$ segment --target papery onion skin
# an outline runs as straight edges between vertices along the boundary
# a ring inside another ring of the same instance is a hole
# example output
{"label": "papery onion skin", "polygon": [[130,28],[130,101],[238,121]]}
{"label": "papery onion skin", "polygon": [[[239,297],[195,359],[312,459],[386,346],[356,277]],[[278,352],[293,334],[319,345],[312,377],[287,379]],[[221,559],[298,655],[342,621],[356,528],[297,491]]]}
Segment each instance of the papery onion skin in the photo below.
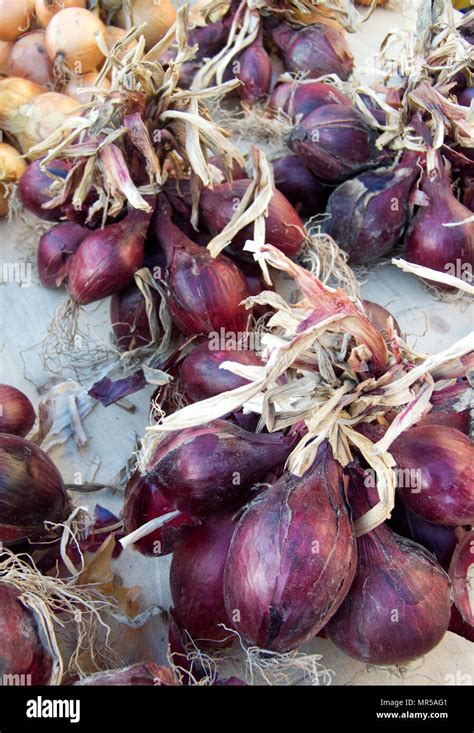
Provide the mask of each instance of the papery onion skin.
{"label": "papery onion skin", "polygon": [[388,327],[388,319],[392,317],[395,331],[399,336],[403,335],[401,329],[397,321],[389,311],[378,303],[364,299],[362,302],[364,308],[365,314],[369,320],[377,329],[381,333],[385,340],[387,340],[389,336]]}
{"label": "papery onion skin", "polygon": [[66,518],[68,509],[68,500],[63,481],[56,467],[46,454],[31,442],[19,436],[2,433],[0,437],[0,540],[9,545],[45,534],[44,521],[61,522]]}
{"label": "papery onion skin", "polygon": [[[114,294],[111,299],[110,310],[110,316],[116,344],[120,351],[129,351],[147,345],[151,340],[151,335],[149,321],[146,309],[146,301],[138,286],[133,282],[126,288]],[[156,309],[159,308],[159,293],[152,288],[152,295]]]}
{"label": "papery onion skin", "polygon": [[254,350],[246,349],[235,349],[215,350],[210,347],[211,342],[207,341],[195,347],[182,363],[180,372],[185,394],[193,401],[203,400],[249,383],[249,381],[225,369],[221,369],[220,365],[226,361],[234,361],[246,365],[261,366],[262,362]]}
{"label": "papery onion skin", "polygon": [[303,216],[311,216],[324,213],[328,199],[332,189],[317,179],[296,155],[288,155],[272,160],[275,184],[277,188],[288,200],[299,214]]}
{"label": "papery onion skin", "polygon": [[10,53],[8,65],[8,71],[10,76],[26,78],[40,85],[53,84],[53,70],[51,61],[46,52],[44,44],[44,31],[33,31],[18,39],[15,43]]}
{"label": "papery onion skin", "polygon": [[469,525],[474,523],[474,443],[470,438],[454,428],[427,424],[411,428],[403,432],[390,446],[390,451],[394,457],[401,472],[402,480],[398,480],[398,490],[404,502],[411,511],[428,521],[451,526]]}
{"label": "papery onion skin", "polygon": [[144,254],[144,242],[149,223],[150,216],[142,211],[132,209],[120,222],[107,225],[104,229],[95,231],[83,240],[75,254],[68,261],[68,290],[71,297],[78,304],[85,305],[104,298],[125,288],[131,281],[135,272],[142,266]]}
{"label": "papery onion skin", "polygon": [[234,627],[247,644],[271,651],[285,653],[296,648],[316,635],[336,611],[348,591],[354,575],[356,559],[356,545],[346,499],[341,467],[333,458],[328,446],[324,445],[312,467],[300,478],[285,475],[250,504],[240,519],[232,541],[225,569],[225,602],[228,615]]}
{"label": "papery onion skin", "polygon": [[174,686],[179,684],[176,676],[172,669],[167,667],[157,665],[153,662],[141,662],[124,668],[93,673],[82,678],[78,681],[74,682],[74,686]]}
{"label": "papery onion skin", "polygon": [[229,547],[235,528],[233,517],[225,516],[212,519],[196,531],[193,536],[173,554],[170,572],[170,583],[173,606],[173,616],[179,628],[188,633],[199,647],[221,647],[233,642],[234,638],[233,634],[222,627],[222,623],[229,629],[232,625],[226,612],[224,601],[224,569]]}
{"label": "papery onion skin", "polygon": [[63,222],[54,226],[42,235],[39,241],[37,257],[38,273],[42,286],[49,288],[56,288],[60,286],[67,276],[67,264],[69,259],[77,250],[82,241],[90,234],[90,230],[74,222]]}
{"label": "papery onion skin", "polygon": [[[131,533],[149,521],[175,511],[173,503],[162,495],[157,484],[152,480],[136,472],[127,483],[123,510],[124,530],[126,534]],[[179,515],[151,533],[136,541],[132,546],[143,555],[155,557],[166,555],[173,552],[192,536],[201,521],[182,511]]]}
{"label": "papery onion skin", "polygon": [[264,478],[271,469],[284,463],[292,448],[293,440],[279,433],[257,434],[250,433],[225,420],[215,420],[201,426],[172,432],[165,436],[156,447],[146,466],[146,475],[156,483],[164,497],[170,500],[175,508],[199,517],[223,513],[245,502],[253,485]]}
{"label": "papery onion skin", "polygon": [[31,610],[27,609],[20,600],[22,592],[2,580],[0,584],[0,677],[5,685],[9,684],[8,679],[12,679],[11,684],[15,684],[14,679],[20,676],[27,680],[24,684],[39,685],[46,685],[50,682],[52,670],[52,660],[47,653],[41,641],[38,627]]}
{"label": "papery onion skin", "polygon": [[22,203],[26,208],[37,216],[43,219],[53,221],[59,219],[62,213],[61,207],[59,206],[49,209],[43,208],[43,204],[48,203],[52,198],[50,189],[56,177],[66,178],[70,167],[69,164],[62,160],[53,160],[47,164],[46,169],[51,175],[41,170],[42,159],[39,159],[29,164],[19,181],[18,190],[19,196]]}
{"label": "papery onion skin", "polygon": [[238,61],[238,68],[237,77],[242,83],[239,89],[240,96],[243,102],[252,105],[256,104],[264,100],[268,96],[270,89],[272,77],[272,64],[269,56],[263,45],[261,32],[256,40],[242,52]]}
{"label": "papery onion skin", "polygon": [[[301,253],[306,236],[303,223],[297,212],[287,199],[276,189],[268,207],[268,212],[265,222],[265,239],[266,243],[272,244],[291,258],[295,258]],[[242,199],[250,184],[250,180],[237,180],[230,183],[226,183],[215,186],[211,189],[207,188],[203,189],[200,200],[200,211],[203,219],[210,232],[215,235],[221,232],[231,219],[235,212],[235,207]],[[240,252],[248,239],[253,239],[253,225],[248,225],[233,238],[230,249],[235,252]]]}
{"label": "papery onion skin", "polygon": [[359,111],[352,107],[338,104],[322,106],[312,112],[293,128],[289,143],[291,150],[298,155],[309,169],[321,179],[332,183],[341,182],[369,168],[381,163],[384,157],[375,144],[377,134]]}
{"label": "papery onion skin", "polygon": [[9,185],[17,182],[24,172],[26,168],[26,164],[20,153],[12,146],[6,143],[0,142],[0,217],[7,216],[9,209],[9,200],[11,193]]}
{"label": "papery onion skin", "polygon": [[337,74],[341,80],[347,80],[352,72],[353,68],[353,57],[343,32],[320,23],[315,23],[300,30],[287,32],[287,26],[280,26],[273,32],[272,37],[281,49],[287,70],[294,73],[303,72],[310,78],[316,78],[329,74]]}
{"label": "papery onion skin", "polygon": [[34,10],[34,0],[3,0],[0,4],[0,40],[5,41],[14,41],[23,33],[29,29]]}
{"label": "papery onion skin", "polygon": [[17,435],[24,437],[29,433],[33,426],[36,419],[35,411],[32,404],[26,395],[18,389],[10,385],[4,384],[0,384],[0,433],[8,433]]}
{"label": "papery onion skin", "polygon": [[104,57],[97,43],[97,35],[104,33],[104,25],[100,19],[87,9],[76,7],[69,7],[61,10],[50,20],[46,28],[45,43],[48,54],[52,61],[62,60],[75,73],[84,74],[93,70],[103,62]]}

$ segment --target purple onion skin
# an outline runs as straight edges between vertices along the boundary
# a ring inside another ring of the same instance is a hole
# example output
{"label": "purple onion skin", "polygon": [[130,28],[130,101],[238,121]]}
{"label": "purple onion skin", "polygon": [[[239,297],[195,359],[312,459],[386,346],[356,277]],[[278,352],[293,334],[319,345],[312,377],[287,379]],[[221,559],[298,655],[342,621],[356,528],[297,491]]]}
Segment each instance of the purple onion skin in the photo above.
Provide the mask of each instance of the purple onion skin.
{"label": "purple onion skin", "polygon": [[[123,510],[124,530],[126,534],[131,533],[150,520],[163,516],[175,510],[173,504],[162,495],[156,483],[147,479],[136,472],[127,483]],[[182,511],[181,514],[153,532],[134,543],[133,547],[145,556],[156,557],[172,553],[195,532],[201,521]]]}
{"label": "purple onion skin", "polygon": [[372,171],[367,171],[341,184],[330,196],[326,210],[330,217],[323,225],[323,230],[333,238],[342,249],[348,253],[350,264],[365,264],[381,257],[391,251],[400,239],[408,223],[409,209],[409,194],[417,178],[419,170],[416,165],[409,167],[398,167],[394,169],[382,168]]}
{"label": "purple onion skin", "polygon": [[448,527],[430,522],[422,519],[406,509],[406,517],[411,539],[424,547],[434,555],[444,570],[448,571],[451,558],[457,543],[454,527]]}
{"label": "purple onion skin", "polygon": [[[151,339],[151,333],[146,308],[146,301],[141,291],[135,283],[131,283],[128,287],[114,294],[111,299],[110,310],[110,317],[117,347],[122,351],[129,351],[147,345]],[[153,298],[157,309],[159,306],[159,296],[157,291],[153,291]]]}
{"label": "purple onion skin", "polygon": [[[271,198],[265,223],[266,227],[265,241],[279,249],[290,258],[296,258],[301,252],[306,236],[303,223],[298,213],[282,193],[276,190]],[[226,183],[203,189],[200,200],[200,212],[206,226],[213,235],[220,233],[230,220],[235,212],[235,205],[242,199],[250,184],[249,180],[236,180],[232,184]],[[253,225],[249,225],[235,236],[230,247],[233,252],[241,252],[247,240],[253,238]]]}
{"label": "purple onion skin", "polygon": [[51,176],[49,176],[40,169],[42,160],[37,160],[30,163],[20,178],[18,184],[18,191],[20,199],[24,207],[42,219],[53,221],[58,219],[62,216],[63,211],[61,206],[57,206],[52,209],[44,209],[43,204],[48,203],[51,199],[50,188],[56,177],[65,179],[69,171],[69,164],[61,160],[54,160],[47,164],[47,170],[51,172]]}
{"label": "purple onion skin", "polygon": [[231,545],[225,569],[225,602],[228,615],[237,631],[246,643],[271,651],[284,653],[296,648],[318,634],[337,609],[348,591],[354,575],[356,560],[356,545],[345,495],[342,471],[325,445],[314,466],[301,478],[285,475],[250,504],[238,523]]}
{"label": "purple onion skin", "polygon": [[310,216],[325,212],[327,202],[332,189],[318,180],[296,155],[288,155],[272,161],[275,183],[276,187],[290,202],[301,216]]}
{"label": "purple onion skin", "polygon": [[32,612],[23,605],[20,599],[20,591],[2,581],[0,588],[0,677],[19,675],[31,676],[27,684],[36,685],[48,685],[50,680],[52,669],[52,662],[41,642],[37,625]]}
{"label": "purple onion skin", "polygon": [[406,430],[392,443],[390,450],[402,472],[403,481],[398,480],[398,490],[406,506],[415,514],[428,521],[449,526],[469,525],[474,523],[474,443],[470,438],[454,428],[437,425],[423,425]]}
{"label": "purple onion skin", "polygon": [[207,424],[170,433],[158,444],[147,466],[147,477],[156,483],[164,497],[172,503],[173,507],[197,517],[210,516],[223,513],[237,506],[242,506],[248,498],[250,490],[254,484],[264,479],[269,470],[285,462],[293,446],[293,440],[278,433],[266,434],[256,434],[250,433],[225,420],[216,420]]}
{"label": "purple onion skin", "polygon": [[279,110],[287,114],[293,119],[300,115],[304,118],[313,111],[328,104],[340,104],[348,106],[353,106],[349,98],[332,85],[322,82],[311,81],[307,83],[294,84],[289,82],[278,84],[273,92],[270,104],[274,109]]}
{"label": "purple onion skin", "polygon": [[253,105],[263,101],[269,95],[272,78],[272,65],[270,57],[263,45],[261,33],[253,43],[246,48],[240,56],[238,63],[238,68],[237,77],[241,83],[239,90],[241,100],[248,105]]}
{"label": "purple onion skin", "polygon": [[474,212],[474,176],[468,175],[464,175],[462,178],[462,196],[461,200],[462,204],[472,212]]}
{"label": "purple onion skin", "polygon": [[353,107],[336,104],[330,104],[315,110],[302,120],[300,124],[294,127],[291,134],[289,145],[292,150],[317,177],[331,183],[341,182],[369,168],[381,164],[386,156],[377,149],[375,144],[377,132],[369,126],[361,113]]}
{"label": "purple onion skin", "polygon": [[377,665],[398,665],[407,663],[426,654],[439,643],[447,630],[450,618],[451,606],[449,579],[431,554],[419,545],[394,533],[384,524],[357,539],[358,557],[357,568],[352,586],[338,611],[330,620],[325,629],[327,635],[336,646],[350,656],[365,663]]}
{"label": "purple onion skin", "polygon": [[173,615],[178,627],[192,638],[198,646],[205,648],[230,645],[235,638],[230,632],[225,630],[220,624],[224,624],[229,629],[232,625],[225,610],[224,597],[224,570],[230,544],[235,528],[235,523],[230,516],[215,518],[199,528],[192,538],[178,549],[173,555],[170,572],[170,586],[174,610]]}
{"label": "purple onion skin", "polygon": [[68,261],[68,290],[72,299],[80,305],[85,305],[105,298],[125,288],[131,281],[135,272],[142,266],[144,255],[144,244],[150,218],[148,214],[138,210],[133,210],[118,223],[107,225],[103,229],[90,233],[81,243],[77,251]]}
{"label": "purple onion skin", "polygon": [[[248,179],[248,176],[244,168],[234,159],[232,162],[232,169],[231,174],[232,180],[244,179]],[[223,175],[225,180],[227,174],[225,168],[221,159],[215,156],[211,156],[208,162],[212,165],[220,170]]]}
{"label": "purple onion skin", "polygon": [[466,107],[470,107],[471,103],[474,99],[474,87],[467,87],[457,96],[458,100],[458,103]]}
{"label": "purple onion skin", "polygon": [[32,404],[26,395],[20,390],[10,385],[4,384],[0,384],[0,433],[8,433],[17,435],[24,437],[29,433],[35,423],[36,417],[35,411]]}
{"label": "purple onion skin", "polygon": [[173,686],[179,684],[172,669],[158,665],[152,662],[138,663],[125,668],[94,673],[78,681],[74,682],[74,686]]}
{"label": "purple onion skin", "polygon": [[453,194],[450,181],[440,155],[436,167],[431,173],[422,177],[421,188],[429,200],[429,205],[420,208],[407,232],[405,243],[407,260],[443,272],[451,273],[452,268],[457,273],[460,267],[474,267],[474,222],[452,227],[443,226],[444,224],[460,222],[472,217],[472,212],[460,203]]}
{"label": "purple onion skin", "polygon": [[403,335],[401,329],[397,321],[389,311],[378,303],[364,299],[362,302],[366,316],[382,335],[385,340],[389,340],[388,319],[391,317],[393,321],[395,331],[399,336]]}
{"label": "purple onion skin", "polygon": [[53,463],[43,451],[31,442],[19,436],[2,433],[0,437],[0,540],[9,546],[45,533],[44,521],[63,522],[67,514],[68,499],[61,476]]}
{"label": "purple onion skin", "polygon": [[215,350],[210,348],[210,343],[207,341],[197,346],[193,350],[184,360],[181,367],[181,376],[184,390],[187,397],[195,402],[220,394],[226,391],[231,390],[249,383],[249,381],[227,370],[219,368],[224,361],[235,361],[242,364],[261,367],[262,363],[255,351],[248,349],[237,349]]}
{"label": "purple onion skin", "polygon": [[42,235],[39,241],[37,257],[38,273],[42,286],[49,288],[59,288],[67,276],[67,264],[69,259],[77,250],[82,241],[90,234],[90,230],[74,222],[62,222],[54,226]]}
{"label": "purple onion skin", "polygon": [[274,41],[279,45],[282,52],[287,70],[294,73],[303,72],[310,78],[316,78],[328,74],[337,74],[341,80],[347,80],[353,71],[353,57],[343,32],[324,24],[312,24],[300,30],[294,31],[290,34],[281,29],[273,34]]}

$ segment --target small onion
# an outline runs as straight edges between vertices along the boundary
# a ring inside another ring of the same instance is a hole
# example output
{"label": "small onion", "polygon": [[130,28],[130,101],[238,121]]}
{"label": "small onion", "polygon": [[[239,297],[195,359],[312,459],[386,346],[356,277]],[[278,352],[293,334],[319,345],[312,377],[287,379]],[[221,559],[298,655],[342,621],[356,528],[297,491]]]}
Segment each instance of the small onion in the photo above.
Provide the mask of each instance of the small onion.
{"label": "small onion", "polygon": [[9,545],[45,534],[45,521],[62,522],[67,517],[68,503],[66,491],[61,477],[56,467],[46,454],[34,444],[20,436],[0,433],[0,540]]}
{"label": "small onion", "polygon": [[45,29],[52,18],[52,17],[65,8],[75,7],[82,8],[86,8],[87,4],[87,0],[35,0],[35,15],[40,25]]}
{"label": "small onion", "polygon": [[315,23],[295,31],[282,24],[271,35],[282,51],[287,71],[295,73],[305,73],[311,78],[316,78],[329,74],[337,74],[341,80],[347,80],[353,70],[353,57],[343,32],[323,24]]}
{"label": "small onion", "polygon": [[127,13],[123,7],[120,9],[114,17],[114,23],[123,28],[128,28],[146,23],[142,32],[145,38],[147,51],[161,39],[174,23],[176,19],[176,10],[173,4],[172,0],[160,0],[160,2],[154,2],[154,0],[131,0],[130,5],[130,18],[127,17]]}
{"label": "small onion", "polygon": [[93,97],[93,91],[89,88],[97,87],[97,89],[106,91],[110,89],[111,85],[110,81],[106,77],[101,80],[99,85],[97,85],[97,81],[99,73],[95,71],[76,76],[67,83],[64,89],[64,93],[83,104],[85,104],[91,101]]}
{"label": "small onion", "polygon": [[20,77],[28,79],[41,85],[51,85],[54,80],[52,63],[47,54],[45,48],[45,36],[44,31],[37,30],[26,34],[18,39],[15,43],[10,53],[8,65],[8,72],[10,76]]}
{"label": "small onion", "polygon": [[288,82],[277,85],[273,92],[270,104],[275,109],[283,111],[293,119],[298,115],[306,116],[312,112],[313,110],[328,104],[340,104],[352,106],[350,99],[342,93],[334,86],[330,84],[322,82],[311,81],[306,83],[292,83]]}
{"label": "small onion", "polygon": [[242,101],[248,104],[252,105],[262,101],[266,98],[269,93],[272,79],[272,65],[270,57],[263,45],[261,30],[255,41],[246,48],[242,53],[238,61],[238,66],[237,77],[241,83],[239,90]]}
{"label": "small onion", "polygon": [[70,7],[59,11],[50,21],[46,29],[45,44],[49,56],[52,61],[62,61],[77,74],[84,74],[93,70],[100,65],[104,57],[97,44],[97,36],[104,33],[104,25],[98,16],[85,9],[74,7]]}
{"label": "small onion", "polygon": [[51,161],[45,166],[46,170],[42,171],[42,160],[38,159],[28,165],[26,169],[21,176],[18,186],[18,191],[20,199],[24,207],[39,217],[46,220],[52,221],[60,218],[63,212],[60,206],[52,208],[43,208],[44,205],[51,201],[52,195],[50,189],[52,184],[56,178],[65,179],[68,173],[70,167],[68,163],[60,159],[56,159]]}
{"label": "small onion", "polygon": [[67,277],[67,264],[69,259],[77,250],[80,244],[91,231],[73,222],[65,222],[55,225],[41,236],[38,247],[37,260],[39,277],[42,285],[48,288],[58,288]]}
{"label": "small onion", "polygon": [[26,436],[32,428],[36,418],[35,410],[27,396],[17,388],[6,384],[0,384],[0,433],[9,433],[18,435],[22,437]]}
{"label": "small onion", "polygon": [[329,196],[331,194],[332,188],[319,181],[296,155],[288,155],[272,160],[273,173],[276,187],[288,200],[299,214],[303,216],[311,216],[324,213]]}
{"label": "small onion", "polygon": [[3,0],[0,4],[0,40],[5,41],[14,41],[23,33],[29,29],[34,10],[34,0]]}
{"label": "small onion", "polygon": [[6,143],[0,143],[0,217],[8,215],[8,201],[10,194],[10,190],[9,185],[15,183],[19,180],[26,168],[26,163],[17,150],[12,146]]}

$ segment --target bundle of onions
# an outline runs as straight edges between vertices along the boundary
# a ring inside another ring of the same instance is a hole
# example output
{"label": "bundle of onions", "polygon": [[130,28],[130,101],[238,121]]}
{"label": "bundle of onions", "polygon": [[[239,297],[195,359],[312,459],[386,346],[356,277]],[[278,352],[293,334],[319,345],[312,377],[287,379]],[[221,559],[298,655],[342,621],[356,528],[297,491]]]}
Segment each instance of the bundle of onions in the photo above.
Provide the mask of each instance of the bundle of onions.
{"label": "bundle of onions", "polygon": [[97,43],[98,36],[104,34],[104,25],[98,16],[82,7],[66,7],[53,16],[46,27],[45,42],[46,50],[52,62],[63,63],[76,74],[84,74],[92,71],[103,62],[104,56]]}
{"label": "bundle of onions", "polygon": [[36,419],[36,415],[33,406],[27,396],[17,388],[6,384],[0,384],[0,433],[9,433],[18,435],[24,437],[28,434],[33,426]]}
{"label": "bundle of onions", "polygon": [[19,38],[14,44],[9,56],[8,63],[8,72],[10,76],[28,79],[40,85],[52,85],[54,81],[53,70],[53,65],[46,52],[45,45],[45,36],[44,31],[32,31]]}
{"label": "bundle of onions", "polygon": [[43,28],[47,27],[50,21],[57,13],[66,8],[74,7],[81,8],[86,8],[87,3],[86,0],[35,0],[34,7],[35,11],[35,15],[39,23]]}
{"label": "bundle of onions", "polygon": [[0,217],[7,216],[9,207],[8,201],[11,194],[11,184],[15,183],[19,180],[26,168],[26,163],[17,150],[11,145],[2,142],[0,145]]}
{"label": "bundle of onions", "polygon": [[[450,586],[448,577],[436,561],[433,555],[419,545],[396,534],[384,524],[358,538],[357,542],[358,558],[354,581],[340,608],[326,626],[325,631],[334,644],[351,656],[363,662],[379,665],[395,665],[405,664],[427,653],[439,643],[448,627],[451,607]],[[364,492],[364,475],[353,475],[350,502],[356,518],[370,506]]]}
{"label": "bundle of onions", "polygon": [[144,23],[146,24],[142,32],[145,38],[147,49],[155,45],[166,33],[171,27],[176,20],[176,11],[174,6],[172,0],[160,0],[159,4],[152,0],[131,0],[128,8],[123,5],[114,17],[115,24],[123,28],[129,29],[133,26],[139,26]]}
{"label": "bundle of onions", "polygon": [[0,5],[0,41],[14,41],[29,28],[33,18],[34,8],[34,0],[4,0]]}
{"label": "bundle of onions", "polygon": [[23,540],[39,538],[46,533],[44,521],[63,522],[68,513],[68,500],[63,481],[57,469],[45,453],[29,441],[16,435],[5,434],[0,434],[0,463],[1,467],[0,484],[0,540],[7,545],[14,544]]}

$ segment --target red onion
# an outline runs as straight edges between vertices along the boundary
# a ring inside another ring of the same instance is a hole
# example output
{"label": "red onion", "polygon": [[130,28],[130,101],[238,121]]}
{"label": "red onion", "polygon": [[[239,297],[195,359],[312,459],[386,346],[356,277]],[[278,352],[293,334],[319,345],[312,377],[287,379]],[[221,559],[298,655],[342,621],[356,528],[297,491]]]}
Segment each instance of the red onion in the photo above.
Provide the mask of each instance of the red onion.
{"label": "red onion", "polygon": [[466,174],[462,176],[461,183],[461,189],[462,195],[461,200],[462,204],[466,207],[472,212],[474,212],[474,176],[472,175]]}
{"label": "red onion", "polygon": [[184,335],[208,334],[221,328],[237,333],[245,331],[248,317],[245,307],[240,303],[249,296],[245,280],[238,267],[225,256],[221,255],[213,259],[208,250],[192,242],[171,220],[171,207],[162,193],[159,197],[154,219],[154,230],[159,242],[166,250],[168,262],[168,274],[169,290],[168,305],[172,319]]}
{"label": "red onion", "polygon": [[405,242],[407,259],[413,262],[433,269],[462,277],[464,267],[474,268],[474,221],[458,226],[445,226],[443,225],[465,221],[473,214],[456,199],[452,191],[450,180],[440,155],[436,154],[436,167],[428,174],[422,176],[421,188],[428,198],[429,204],[420,208],[408,230]]}
{"label": "red onion", "polygon": [[272,78],[272,64],[269,56],[263,45],[262,38],[261,29],[258,35],[254,42],[244,49],[238,61],[238,66],[237,77],[243,84],[239,87],[239,91],[242,101],[250,105],[260,102],[269,94]]}
{"label": "red onion", "polygon": [[[327,635],[336,646],[351,656],[365,663],[380,665],[400,665],[421,657],[435,647],[441,640],[448,627],[451,603],[449,581],[448,577],[431,554],[419,545],[396,534],[384,524],[357,539],[358,559],[354,581],[338,612],[331,618],[325,629]],[[363,513],[358,509],[364,501],[359,483],[357,497],[350,496],[356,518]]]}
{"label": "red onion", "polygon": [[[239,164],[237,160],[233,159],[232,162],[232,167],[231,174],[232,180],[243,179],[247,179],[248,176],[244,168]],[[219,169],[225,178],[227,174],[226,170],[221,158],[216,156],[210,156],[208,163]]]}
{"label": "red onion", "polygon": [[147,479],[155,481],[163,495],[177,509],[199,516],[211,515],[224,512],[234,506],[244,503],[253,484],[264,479],[269,470],[285,462],[291,450],[294,440],[279,433],[265,434],[255,434],[248,432],[225,420],[215,420],[210,423],[170,433],[159,442],[147,466]]}
{"label": "red onion", "polygon": [[77,250],[81,242],[90,234],[90,230],[74,222],[64,222],[54,226],[42,235],[39,241],[37,257],[38,272],[41,283],[44,287],[53,288],[59,287],[67,277],[67,263],[69,259]]}
{"label": "red onion", "polygon": [[[125,289],[113,294],[110,306],[110,317],[117,347],[122,351],[129,351],[144,346],[150,342],[151,336],[149,322],[146,310],[146,301],[138,286],[133,282]],[[160,304],[160,298],[158,292],[152,289],[152,296],[157,310]]]}
{"label": "red onion", "polygon": [[221,369],[220,365],[226,361],[234,361],[241,364],[261,366],[262,362],[254,350],[231,348],[221,350],[211,349],[209,341],[196,346],[193,350],[184,360],[181,367],[181,376],[185,393],[193,401],[202,400],[236,388],[248,383],[249,381],[225,369]]}
{"label": "red onion", "polygon": [[356,546],[346,500],[341,468],[333,458],[329,446],[324,446],[312,468],[301,478],[286,475],[249,505],[239,522],[232,541],[225,569],[225,605],[232,624],[246,642],[270,651],[285,652],[296,648],[316,635],[338,608],[349,588],[354,574],[356,559]]}
{"label": "red onion", "polygon": [[21,592],[4,582],[0,582],[0,676],[4,685],[8,685],[8,679],[12,680],[11,684],[19,684],[15,680],[20,678],[22,685],[48,685],[50,680],[52,669],[52,660],[43,645],[38,627],[31,610],[27,609],[21,601]]}
{"label": "red onion", "polygon": [[339,104],[352,106],[350,99],[342,93],[334,86],[330,84],[322,82],[311,81],[307,83],[292,83],[288,82],[277,85],[273,92],[270,104],[274,109],[280,110],[288,114],[290,118],[294,119],[299,115],[305,117],[317,108],[330,104]]}
{"label": "red onion", "polygon": [[465,435],[454,428],[435,425],[422,425],[405,430],[390,446],[390,451],[396,460],[399,470],[398,490],[408,508],[425,520],[451,526],[468,525],[474,523],[474,443]]}
{"label": "red onion", "polygon": [[[301,252],[306,236],[302,220],[292,205],[279,191],[275,190],[270,202],[265,223],[266,227],[265,238],[266,243],[272,244],[291,258],[296,258]],[[204,221],[210,232],[214,235],[218,234],[228,224],[235,212],[235,204],[242,199],[250,184],[249,180],[236,180],[232,184],[226,183],[203,189],[200,200],[200,210]],[[248,225],[235,236],[231,244],[231,249],[237,252],[241,251],[247,240],[253,238],[253,225]]]}
{"label": "red onion", "polygon": [[9,433],[18,435],[24,437],[29,433],[33,426],[36,419],[35,411],[32,404],[26,395],[18,389],[12,386],[5,384],[0,384],[0,433]]}
{"label": "red onion", "polygon": [[410,532],[409,538],[421,545],[431,552],[436,558],[442,567],[447,571],[455,548],[457,543],[454,528],[432,523],[422,519],[405,508],[407,524]]}
{"label": "red onion", "polygon": [[[123,510],[124,530],[126,534],[133,532],[151,520],[167,515],[175,510],[173,503],[162,495],[157,484],[136,472],[127,483]],[[155,557],[169,554],[173,552],[196,531],[196,527],[200,524],[199,520],[194,518],[182,510],[179,515],[169,520],[162,526],[133,543],[133,547],[138,550],[141,554]]]}
{"label": "red onion", "polygon": [[402,159],[399,166],[392,168],[383,168],[365,172],[339,185],[329,198],[327,209],[330,218],[324,222],[323,228],[349,256],[349,262],[355,264],[365,264],[386,254],[397,244],[408,222],[409,208],[409,195],[419,173],[415,155],[410,154]]}
{"label": "red onion", "polygon": [[303,216],[311,216],[325,212],[327,201],[332,189],[317,179],[296,155],[288,155],[272,161],[275,184],[277,188],[288,200],[294,206],[296,211]]}
{"label": "red onion", "polygon": [[466,87],[461,93],[457,95],[458,103],[466,107],[470,107],[471,103],[474,99],[474,87]]}
{"label": "red onion", "polygon": [[272,38],[281,49],[287,70],[296,73],[300,72],[305,74],[310,78],[316,78],[329,74],[336,74],[343,80],[347,80],[352,72],[353,68],[353,57],[343,32],[324,24],[316,23],[295,31],[282,24],[273,31]]}
{"label": "red onion", "polygon": [[125,288],[132,280],[134,272],[142,266],[144,254],[144,242],[151,215],[133,208],[120,222],[107,225],[102,229],[91,233],[83,240],[75,254],[68,260],[68,291],[73,300],[80,305],[85,305],[104,298]]}
{"label": "red onion", "polygon": [[229,547],[235,528],[235,524],[232,518],[226,516],[213,519],[198,529],[190,539],[173,554],[170,572],[170,585],[174,610],[173,615],[178,627],[185,632],[201,647],[225,646],[234,640],[233,635],[219,624],[224,624],[228,629],[231,625],[224,604],[224,569]]}
{"label": "red onion", "polygon": [[125,668],[100,672],[89,675],[74,683],[74,686],[173,686],[179,684],[175,674],[171,668],[160,666],[152,662],[146,662],[144,663],[137,663]]}
{"label": "red onion", "polygon": [[0,434],[0,541],[9,545],[45,534],[44,521],[61,522],[66,518],[68,510],[68,500],[63,481],[54,464],[42,450],[29,441],[16,435]]}
{"label": "red onion", "polygon": [[18,185],[18,191],[20,199],[24,207],[39,217],[46,220],[55,220],[60,218],[63,213],[62,206],[57,206],[52,209],[47,209],[43,208],[43,204],[50,202],[51,198],[50,188],[56,177],[65,179],[71,166],[66,162],[60,159],[54,160],[47,164],[46,169],[51,175],[42,171],[40,167],[42,160],[40,159],[29,164],[19,180]]}
{"label": "red onion", "polygon": [[432,409],[417,422],[417,426],[426,425],[440,425],[455,428],[468,435],[470,434],[470,425],[471,423],[469,406],[459,410],[459,401],[468,387],[464,382],[458,382],[441,390],[434,391],[431,398]]}
{"label": "red onion", "polygon": [[377,133],[370,127],[361,113],[353,107],[336,104],[330,104],[315,110],[302,120],[300,124],[293,128],[290,138],[290,147],[313,173],[322,179],[331,182],[340,182],[382,162],[383,156],[375,144]]}

